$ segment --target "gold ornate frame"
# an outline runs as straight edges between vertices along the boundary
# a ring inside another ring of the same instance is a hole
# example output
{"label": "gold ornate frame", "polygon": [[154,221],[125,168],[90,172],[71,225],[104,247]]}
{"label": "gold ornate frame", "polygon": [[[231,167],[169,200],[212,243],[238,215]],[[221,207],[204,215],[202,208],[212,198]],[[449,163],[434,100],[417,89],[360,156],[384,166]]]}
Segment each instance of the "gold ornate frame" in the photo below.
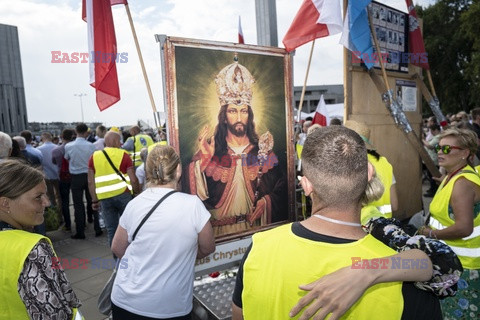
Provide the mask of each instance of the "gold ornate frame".
{"label": "gold ornate frame", "polygon": [[[213,88],[214,75],[220,71],[219,66],[225,63],[226,56],[238,55],[240,62],[247,66],[255,77],[262,79],[263,91],[258,88],[253,97],[258,96],[257,103],[262,106],[255,110],[255,123],[258,128],[265,129],[261,122],[269,123],[275,132],[282,132],[280,146],[274,149],[275,154],[284,162],[285,174],[288,191],[288,219],[237,233],[224,234],[216,238],[217,243],[248,236],[258,231],[265,230],[295,219],[295,177],[292,93],[293,89],[292,80],[292,58],[284,49],[272,47],[264,47],[248,45],[189,39],[173,37],[167,37],[161,44],[161,50],[163,65],[164,96],[166,101],[167,123],[167,131],[169,144],[179,153],[183,166],[191,157],[192,147],[197,139],[193,132],[198,132],[202,125],[215,122],[218,113],[219,103]],[[281,105],[275,105],[269,104],[269,94],[273,89],[283,94],[284,100]],[[283,81],[276,79],[269,79],[269,68],[274,68],[283,75]],[[278,114],[284,115],[281,120],[273,124],[269,120],[273,114],[278,118]],[[267,87],[268,82],[276,83],[281,82],[283,87]],[[205,112],[205,105],[212,106],[212,111]],[[255,65],[256,60],[268,62],[262,65]],[[195,85],[186,85],[184,79],[189,83]]]}

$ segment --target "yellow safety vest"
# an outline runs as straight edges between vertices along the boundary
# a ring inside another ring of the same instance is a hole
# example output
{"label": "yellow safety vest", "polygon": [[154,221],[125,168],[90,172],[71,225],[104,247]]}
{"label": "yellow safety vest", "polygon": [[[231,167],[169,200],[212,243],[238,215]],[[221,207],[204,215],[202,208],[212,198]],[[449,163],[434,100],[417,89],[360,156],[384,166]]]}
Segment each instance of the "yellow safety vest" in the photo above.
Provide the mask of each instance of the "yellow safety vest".
{"label": "yellow safety vest", "polygon": [[[244,318],[248,320],[253,319],[271,320],[287,319],[290,310],[307,292],[298,289],[299,285],[311,282],[340,268],[351,265],[353,256],[367,259],[392,255],[397,253],[369,235],[355,242],[344,244],[335,244],[313,241],[294,235],[291,229],[291,223],[271,230],[257,233],[252,237],[253,245],[243,267],[243,281],[242,304]],[[348,310],[341,319],[400,319],[403,311],[402,283],[398,282],[377,284],[368,289],[362,298]]]}
{"label": "yellow safety vest", "polygon": [[147,148],[154,143],[152,138],[148,135],[142,134],[137,134],[137,135],[133,137],[129,137],[128,140],[134,140],[134,150],[130,152],[129,152],[135,167],[137,167],[143,163],[140,156],[141,150],[143,148]]}
{"label": "yellow safety vest", "polygon": [[[368,204],[376,207],[380,213],[382,217],[388,218],[392,218],[392,212],[390,196],[390,189],[392,185],[393,179],[393,168],[386,158],[381,156],[378,161],[374,155],[368,154],[368,161],[370,161],[375,168],[377,176],[383,184],[384,188],[384,192],[381,197],[382,198]],[[361,221],[364,221],[364,212],[362,211]]]}
{"label": "yellow safety vest", "polygon": [[376,206],[369,204],[367,205],[362,207],[361,212],[361,223],[362,225],[366,225],[370,219],[371,220],[372,218],[383,217],[385,216],[380,212]]}
{"label": "yellow safety vest", "polygon": [[164,141],[157,142],[149,146],[148,147],[148,153],[150,153],[152,149],[158,145],[168,145],[167,141],[163,140]]}
{"label": "yellow safety vest", "polygon": [[303,149],[303,145],[302,145],[298,143],[297,142],[296,147],[297,157],[300,161]]}
{"label": "yellow safety vest", "polygon": [[[454,224],[454,220],[450,218],[448,210],[451,196],[456,180],[462,177],[480,186],[480,176],[474,172],[473,168],[467,165],[460,173],[455,176],[445,185],[446,178],[443,180],[430,204],[430,214],[429,227],[433,229],[440,230],[444,229]],[[449,240],[442,240],[448,245],[449,245],[459,258],[464,268],[469,269],[480,269],[480,213],[473,221],[474,230],[470,235],[461,239]]]}
{"label": "yellow safety vest", "polygon": [[[41,235],[20,230],[8,230],[6,231],[0,231],[0,319],[5,319],[26,320],[30,319],[25,305],[18,292],[18,280],[23,269],[25,261],[31,251],[40,240],[44,239],[52,246],[51,242],[48,238]],[[74,307],[72,320],[78,320],[83,318],[76,308]]]}
{"label": "yellow safety vest", "polygon": [[106,147],[104,150],[110,158],[113,164],[125,178],[126,182],[116,173],[101,150],[93,152],[93,162],[95,170],[95,181],[96,193],[99,200],[107,199],[121,194],[125,192],[126,188],[132,193],[132,189],[129,176],[120,172],[120,167],[123,157],[126,152],[125,150],[117,148]]}
{"label": "yellow safety vest", "polygon": [[302,132],[302,134],[300,134],[300,138],[298,142],[297,140],[296,147],[297,157],[299,161],[301,158],[301,157],[303,150],[304,143],[306,139],[306,133],[304,136]]}

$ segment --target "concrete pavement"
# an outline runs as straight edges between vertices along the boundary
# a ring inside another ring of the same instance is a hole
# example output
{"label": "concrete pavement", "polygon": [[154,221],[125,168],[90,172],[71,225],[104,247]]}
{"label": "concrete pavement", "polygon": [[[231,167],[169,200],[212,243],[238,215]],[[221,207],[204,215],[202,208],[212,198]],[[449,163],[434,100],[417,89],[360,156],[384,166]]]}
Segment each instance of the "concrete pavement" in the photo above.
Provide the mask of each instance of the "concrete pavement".
{"label": "concrete pavement", "polygon": [[[47,235],[51,240],[57,255],[65,265],[67,260],[69,268],[64,268],[68,278],[77,296],[82,301],[82,306],[80,309],[86,320],[101,320],[109,318],[100,313],[97,308],[97,300],[100,292],[111,274],[111,270],[106,266],[103,269],[100,262],[109,262],[113,258],[108,243],[105,229],[102,236],[96,238],[92,223],[88,223],[87,227],[85,231],[86,240],[75,240],[70,238],[72,233],[60,230],[47,232]],[[73,265],[71,263],[74,258],[79,259],[87,259],[90,261],[82,267]],[[96,259],[97,262],[91,263],[92,259]]]}

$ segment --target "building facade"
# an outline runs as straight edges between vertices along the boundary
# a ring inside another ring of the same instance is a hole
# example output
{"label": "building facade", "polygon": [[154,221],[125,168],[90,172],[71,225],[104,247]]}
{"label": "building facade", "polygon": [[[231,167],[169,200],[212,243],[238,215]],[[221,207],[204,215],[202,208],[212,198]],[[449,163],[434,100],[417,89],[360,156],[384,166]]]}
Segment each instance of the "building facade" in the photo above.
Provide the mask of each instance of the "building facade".
{"label": "building facade", "polygon": [[[325,104],[338,104],[344,102],[344,92],[343,85],[315,85],[313,86],[308,86],[307,85],[301,112],[310,113],[315,111],[319,103],[322,93],[324,97]],[[303,86],[294,86],[294,96],[295,108],[297,111],[300,104],[301,95]]]}
{"label": "building facade", "polygon": [[22,70],[19,42],[17,27],[8,25],[0,24],[0,131],[7,133],[14,134],[26,129],[28,121]]}

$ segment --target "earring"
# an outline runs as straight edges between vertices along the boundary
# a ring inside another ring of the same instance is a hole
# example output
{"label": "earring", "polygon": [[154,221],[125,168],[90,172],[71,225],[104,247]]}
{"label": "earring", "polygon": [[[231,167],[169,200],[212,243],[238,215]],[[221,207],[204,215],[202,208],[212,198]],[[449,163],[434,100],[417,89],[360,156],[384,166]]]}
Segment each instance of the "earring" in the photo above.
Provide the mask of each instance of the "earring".
{"label": "earring", "polygon": [[463,158],[462,156],[462,160],[465,160],[464,156]]}

